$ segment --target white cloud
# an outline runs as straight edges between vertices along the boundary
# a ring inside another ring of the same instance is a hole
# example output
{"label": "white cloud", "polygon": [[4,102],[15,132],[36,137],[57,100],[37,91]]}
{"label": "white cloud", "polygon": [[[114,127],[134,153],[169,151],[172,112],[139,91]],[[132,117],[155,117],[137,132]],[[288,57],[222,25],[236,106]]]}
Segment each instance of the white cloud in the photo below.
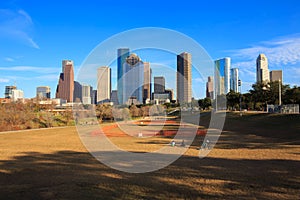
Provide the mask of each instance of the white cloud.
{"label": "white cloud", "polygon": [[43,67],[26,66],[13,66],[11,67],[0,67],[0,71],[8,71],[25,72],[33,72],[45,74],[46,73],[59,73],[60,69],[59,68]]}
{"label": "white cloud", "polygon": [[8,62],[14,62],[15,60],[14,59],[9,57],[5,57],[4,60]]}
{"label": "white cloud", "polygon": [[18,10],[18,11],[6,9],[0,9],[0,37],[9,38],[14,40],[18,40],[34,48],[39,49],[39,48],[38,44],[34,41],[31,35],[33,28],[33,22],[29,14],[27,13],[23,10]]}
{"label": "white cloud", "polygon": [[4,78],[0,78],[0,83],[8,83],[9,81],[9,79]]}
{"label": "white cloud", "polygon": [[288,36],[275,39],[268,41],[264,41],[252,46],[252,47],[234,50],[228,51],[232,53],[232,57],[238,60],[244,60],[240,62],[233,63],[233,66],[239,67],[242,66],[245,68],[255,68],[255,64],[257,56],[261,53],[263,53],[267,56],[270,66],[279,66],[300,63],[300,34],[295,34],[297,35]]}

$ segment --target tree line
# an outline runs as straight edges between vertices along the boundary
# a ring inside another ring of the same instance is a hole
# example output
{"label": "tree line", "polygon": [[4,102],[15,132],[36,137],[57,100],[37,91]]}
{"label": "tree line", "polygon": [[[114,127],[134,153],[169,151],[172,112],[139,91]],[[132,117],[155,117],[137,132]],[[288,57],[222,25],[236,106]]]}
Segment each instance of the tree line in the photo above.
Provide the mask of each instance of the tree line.
{"label": "tree line", "polygon": [[59,126],[74,125],[72,110],[66,110],[63,112],[56,113],[51,111],[54,109],[54,105],[40,105],[32,101],[26,103],[18,102],[8,103],[4,104],[0,104],[0,131],[7,131],[29,129],[38,128],[42,128]]}
{"label": "tree line", "polygon": [[[300,104],[300,87],[296,86],[290,87],[290,85],[284,85],[277,81],[273,82],[265,83],[267,82],[253,84],[251,89],[246,93],[242,94],[231,91],[226,95],[218,96],[218,98],[226,98],[227,109],[232,110],[239,110],[241,105],[241,109],[254,110],[261,111],[266,110],[266,106],[269,104],[278,105],[279,103],[279,96],[281,93],[281,104]],[[203,110],[208,109],[215,106],[214,104],[215,102],[208,98],[198,100],[198,104]]]}

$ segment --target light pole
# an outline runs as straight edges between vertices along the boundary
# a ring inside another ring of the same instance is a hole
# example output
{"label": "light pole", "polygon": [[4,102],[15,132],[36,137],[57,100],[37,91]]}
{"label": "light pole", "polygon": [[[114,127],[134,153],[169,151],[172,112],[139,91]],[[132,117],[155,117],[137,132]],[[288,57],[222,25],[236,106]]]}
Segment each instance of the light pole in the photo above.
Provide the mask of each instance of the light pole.
{"label": "light pole", "polygon": [[[262,90],[266,91],[270,91],[270,87],[271,87],[268,83],[267,85],[262,87]],[[266,98],[267,94],[264,95],[266,99],[265,101],[266,101],[265,105],[266,103],[266,112],[268,112],[268,107],[267,96]]]}
{"label": "light pole", "polygon": [[279,105],[280,107],[282,103],[281,100],[281,80],[279,78]]}
{"label": "light pole", "polygon": [[240,92],[240,99],[239,97],[240,105],[240,116],[242,116],[242,107],[241,109],[242,95],[241,87],[242,83],[241,80],[238,80],[238,84]]}

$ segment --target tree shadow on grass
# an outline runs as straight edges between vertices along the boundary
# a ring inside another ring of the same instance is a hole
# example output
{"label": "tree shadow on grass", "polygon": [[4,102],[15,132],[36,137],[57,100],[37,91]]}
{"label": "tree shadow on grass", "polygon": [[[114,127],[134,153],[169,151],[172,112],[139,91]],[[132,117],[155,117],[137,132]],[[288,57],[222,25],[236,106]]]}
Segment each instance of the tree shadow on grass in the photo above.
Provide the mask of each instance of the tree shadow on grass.
{"label": "tree shadow on grass", "polygon": [[11,160],[4,160],[0,161],[0,197],[4,199],[198,199],[247,199],[251,198],[266,199],[286,199],[299,197],[300,179],[299,168],[300,162],[292,160],[239,160],[207,157],[203,159],[196,157],[184,156],[179,159],[169,166],[163,169],[153,172],[141,174],[132,174],[114,170],[100,163],[88,153],[71,151],[60,151],[50,154],[45,154],[34,152],[28,152],[15,157]]}

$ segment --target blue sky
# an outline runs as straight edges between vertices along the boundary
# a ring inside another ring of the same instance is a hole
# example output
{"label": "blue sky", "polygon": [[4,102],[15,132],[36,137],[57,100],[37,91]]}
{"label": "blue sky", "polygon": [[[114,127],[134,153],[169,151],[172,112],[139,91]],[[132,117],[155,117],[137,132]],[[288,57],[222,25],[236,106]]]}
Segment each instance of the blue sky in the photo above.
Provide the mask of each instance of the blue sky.
{"label": "blue sky", "polygon": [[[300,85],[300,2],[296,0],[278,1],[245,1],[239,2],[231,0],[225,1],[142,1],[112,1],[108,0],[98,1],[65,1],[9,0],[0,2],[0,97],[4,97],[4,86],[16,83],[18,88],[23,89],[26,97],[35,97],[35,87],[42,85],[50,85],[53,98],[61,69],[61,62],[64,58],[73,60],[77,71],[91,51],[100,43],[111,36],[130,29],[145,27],[161,27],[178,31],[192,38],[200,44],[212,58],[216,59],[229,56],[232,60],[232,67],[239,67],[241,78],[243,82],[243,92],[247,91],[255,81],[255,60],[259,53],[265,53],[269,60],[269,70],[282,69],[284,74],[284,83],[294,85]],[[195,97],[204,97],[205,91],[205,79],[193,77],[193,86]],[[169,60],[168,66],[176,68],[176,56],[173,61],[166,58],[161,60],[162,64]],[[144,52],[142,59],[150,62],[158,62]],[[168,86],[176,90],[174,80],[166,78]]]}

